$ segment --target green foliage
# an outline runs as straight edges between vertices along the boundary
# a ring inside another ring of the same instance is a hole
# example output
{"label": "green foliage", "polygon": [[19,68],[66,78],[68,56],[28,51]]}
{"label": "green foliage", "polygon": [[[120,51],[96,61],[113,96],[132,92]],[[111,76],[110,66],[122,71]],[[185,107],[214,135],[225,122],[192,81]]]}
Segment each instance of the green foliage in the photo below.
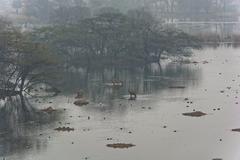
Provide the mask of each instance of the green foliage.
{"label": "green foliage", "polygon": [[54,47],[58,53],[64,57],[66,65],[75,65],[73,66],[94,64],[97,62],[107,64],[131,64],[136,63],[140,64],[152,62],[158,62],[163,53],[171,54],[176,56],[183,55],[192,48],[199,48],[199,43],[195,38],[181,31],[173,29],[165,29],[147,12],[143,10],[135,10],[129,11],[126,15],[115,11],[108,13],[103,12],[92,18],[88,18],[80,21],[78,24],[64,25],[65,26],[60,25],[51,27],[43,28],[37,31],[41,41],[46,41]]}

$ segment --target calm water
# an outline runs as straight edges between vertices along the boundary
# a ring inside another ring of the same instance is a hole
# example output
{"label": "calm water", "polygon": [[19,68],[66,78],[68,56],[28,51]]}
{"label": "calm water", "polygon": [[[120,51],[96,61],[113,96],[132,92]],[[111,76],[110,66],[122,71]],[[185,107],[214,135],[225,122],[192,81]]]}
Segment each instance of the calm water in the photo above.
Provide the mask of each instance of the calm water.
{"label": "calm water", "polygon": [[[232,133],[231,129],[240,127],[240,97],[239,93],[240,87],[240,49],[225,48],[207,49],[195,52],[192,61],[198,61],[200,64],[184,64],[165,62],[161,68],[157,65],[128,70],[115,68],[94,70],[88,69],[66,74],[61,80],[65,84],[60,88],[63,90],[62,94],[54,98],[40,99],[40,102],[30,98],[28,103],[39,109],[43,109],[51,106],[59,111],[50,115],[40,115],[34,110],[26,115],[21,108],[16,101],[6,104],[9,107],[1,108],[0,137],[0,157],[6,157],[6,160],[49,160],[53,159],[62,160],[70,159],[75,160],[83,159],[100,160],[137,160],[155,159],[174,160],[178,159],[185,160],[210,160],[216,158],[220,158],[228,160],[240,160],[240,133]],[[83,90],[90,102],[89,106],[79,107],[73,105],[77,90]],[[127,149],[113,149],[105,146],[114,143],[131,143],[137,146]],[[184,117],[181,113],[190,112],[194,110],[204,112],[209,115],[200,118]],[[114,79],[123,80],[124,86],[119,88],[112,88],[104,85]],[[138,94],[137,101],[128,101],[128,89],[135,90]],[[74,132],[58,132],[53,129],[62,126],[68,126],[74,128]],[[168,86],[186,86],[186,89],[169,89]],[[187,104],[184,98],[189,98],[194,104]],[[24,123],[19,123],[20,119],[29,120]],[[220,112],[212,110],[220,107]],[[204,65],[202,61],[210,62]],[[224,93],[219,92],[224,89]]]}

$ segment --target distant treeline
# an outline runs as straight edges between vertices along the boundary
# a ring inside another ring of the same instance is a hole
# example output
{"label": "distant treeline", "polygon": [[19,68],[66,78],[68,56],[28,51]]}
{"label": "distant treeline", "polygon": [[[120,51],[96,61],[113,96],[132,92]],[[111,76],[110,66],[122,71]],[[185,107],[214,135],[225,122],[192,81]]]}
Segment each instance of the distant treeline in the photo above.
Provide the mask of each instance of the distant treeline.
{"label": "distant treeline", "polygon": [[204,45],[216,47],[221,45],[230,46],[239,47],[240,45],[240,34],[233,34],[226,36],[222,36],[216,33],[203,33],[201,34],[195,34],[194,36],[198,38],[201,42],[202,45]]}
{"label": "distant treeline", "polygon": [[85,18],[89,18],[97,14],[103,8],[114,8],[118,10],[123,13],[133,9],[137,9],[141,8],[150,12],[157,18],[166,21],[184,20],[193,21],[238,21],[238,7],[236,1],[238,0],[146,0],[80,0],[13,0],[12,6],[16,9],[17,14],[25,16],[29,19],[34,19],[41,22],[46,23],[51,23],[55,21],[61,22],[65,23],[73,21],[81,20]]}
{"label": "distant treeline", "polygon": [[159,62],[162,54],[169,55],[180,56],[190,54],[192,48],[200,48],[201,46],[200,41],[196,38],[181,31],[173,28],[165,28],[148,13],[141,10],[132,10],[125,14],[118,12],[103,12],[96,16],[82,20],[75,24],[53,25],[50,27],[45,27],[37,30],[33,35],[40,35],[34,37],[34,40],[42,43],[46,42],[54,48],[60,57],[65,57],[65,64],[76,65],[81,65],[81,66],[93,64],[143,64],[155,62]]}
{"label": "distant treeline", "polygon": [[[38,28],[33,31],[22,32],[4,20],[0,20],[0,85],[1,93],[14,93],[22,94],[23,92],[29,95],[36,85],[43,83],[54,87],[52,79],[57,77],[57,72],[66,70],[70,67],[78,68],[83,67],[95,67],[109,65],[114,66],[116,65],[125,67],[128,66],[142,66],[154,62],[160,63],[160,59],[163,54],[167,56],[182,56],[191,54],[191,49],[201,47],[200,41],[194,37],[176,29],[164,28],[147,12],[140,10],[132,10],[125,14],[107,11],[93,17],[85,19],[73,24],[56,24],[45,27]],[[6,95],[1,95],[2,99]]]}

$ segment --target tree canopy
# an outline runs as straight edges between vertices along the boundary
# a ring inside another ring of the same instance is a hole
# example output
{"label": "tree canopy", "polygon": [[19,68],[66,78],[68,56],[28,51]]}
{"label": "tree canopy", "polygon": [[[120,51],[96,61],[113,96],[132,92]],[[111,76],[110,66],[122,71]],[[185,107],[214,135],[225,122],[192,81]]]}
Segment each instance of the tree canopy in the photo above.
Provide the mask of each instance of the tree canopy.
{"label": "tree canopy", "polygon": [[10,25],[4,25],[5,23],[1,25],[0,32],[0,71],[1,75],[0,80],[0,96],[2,92],[10,94],[14,94],[18,93],[21,94],[28,91],[33,85],[40,83],[45,83],[49,77],[51,71],[54,66],[57,62],[50,49],[46,44],[32,41],[29,35],[22,33],[15,28]]}
{"label": "tree canopy", "polygon": [[162,54],[166,53],[168,54],[181,55],[185,54],[186,49],[200,47],[197,39],[181,31],[174,29],[169,29],[165,28],[158,22],[154,18],[150,13],[139,10],[132,10],[125,14],[116,12],[104,13],[98,15],[92,18],[88,18],[80,21],[76,24],[64,25],[49,27],[39,30],[39,34],[43,36],[43,41],[49,41],[58,51],[58,53],[62,53],[67,58],[64,60],[71,62],[71,64],[78,64],[85,65],[91,63],[103,61],[103,63],[117,64],[126,63],[141,63],[158,62]]}

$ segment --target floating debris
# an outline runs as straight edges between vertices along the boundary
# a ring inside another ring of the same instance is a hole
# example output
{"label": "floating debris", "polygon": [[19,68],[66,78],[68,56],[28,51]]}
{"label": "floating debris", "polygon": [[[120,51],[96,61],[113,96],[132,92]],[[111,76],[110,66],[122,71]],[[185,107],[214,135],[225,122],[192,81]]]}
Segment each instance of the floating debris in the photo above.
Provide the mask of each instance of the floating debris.
{"label": "floating debris", "polygon": [[185,116],[198,117],[204,116],[208,114],[198,111],[195,112],[185,113],[182,114]]}
{"label": "floating debris", "polygon": [[240,128],[236,128],[238,129],[232,129],[233,132],[240,132]]}
{"label": "floating debris", "polygon": [[82,106],[87,105],[90,103],[85,99],[80,99],[74,102],[74,104],[78,106]]}
{"label": "floating debris", "polygon": [[66,127],[59,127],[53,130],[66,132],[67,130],[67,132],[74,131],[74,128]]}
{"label": "floating debris", "polygon": [[206,61],[201,62],[204,64],[208,64],[209,62],[205,60]]}
{"label": "floating debris", "polygon": [[107,144],[106,146],[108,147],[118,149],[116,148],[121,149],[129,148],[137,146],[132,144],[116,143],[117,144],[115,144]]}
{"label": "floating debris", "polygon": [[187,87],[183,86],[170,86],[167,88],[174,89],[185,89]]}
{"label": "floating debris", "polygon": [[200,62],[195,61],[191,62],[194,64],[198,64]]}
{"label": "floating debris", "polygon": [[87,128],[83,129],[84,132],[89,131],[91,130],[89,128],[85,129]]}
{"label": "floating debris", "polygon": [[45,113],[52,114],[50,113],[57,111],[51,107],[49,107],[45,109],[40,110],[43,112],[47,112]]}
{"label": "floating debris", "polygon": [[112,80],[112,82],[106,83],[105,82],[105,86],[112,87],[122,87],[123,86],[123,82],[121,81],[116,80]]}

